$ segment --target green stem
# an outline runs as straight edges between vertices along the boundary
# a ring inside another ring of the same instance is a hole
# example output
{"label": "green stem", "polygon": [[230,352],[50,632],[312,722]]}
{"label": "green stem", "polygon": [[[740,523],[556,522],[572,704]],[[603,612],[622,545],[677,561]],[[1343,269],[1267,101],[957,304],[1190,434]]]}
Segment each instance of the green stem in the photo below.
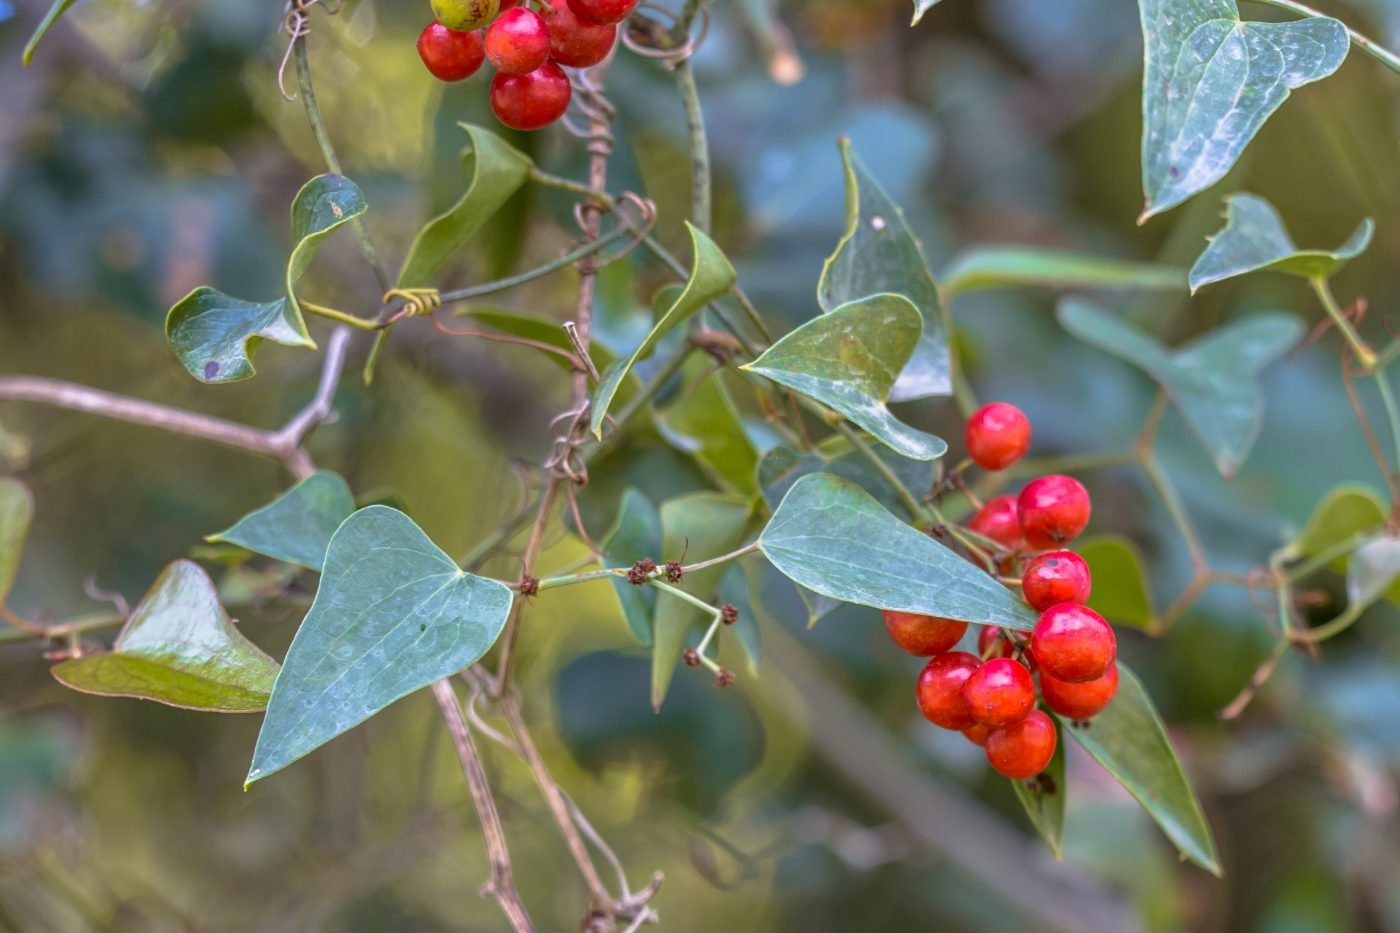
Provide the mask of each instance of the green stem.
{"label": "green stem", "polygon": [[598,201],[610,210],[616,206],[616,198],[607,192],[593,188],[581,182],[547,172],[532,166],[529,173],[530,180],[543,185]]}
{"label": "green stem", "polygon": [[1349,628],[1361,617],[1366,607],[1358,603],[1352,603],[1340,614],[1330,621],[1318,627],[1295,633],[1293,637],[1297,641],[1314,644],[1327,640],[1340,634]]}
{"label": "green stem", "polygon": [[718,620],[720,616],[719,610],[715,607],[680,588],[659,579],[651,578],[647,582],[658,589],[668,593],[704,611],[711,617]]}
{"label": "green stem", "polygon": [[712,175],[706,129],[695,77],[689,59],[678,62],[674,72],[684,107],[690,143],[690,153],[692,165],[692,193],[691,220],[697,228],[708,234],[712,224]]}
{"label": "green stem", "polygon": [[1172,518],[1184,538],[1194,566],[1198,571],[1207,570],[1208,565],[1203,548],[1193,524],[1177,493],[1155,455],[1149,452],[1142,456],[1141,465],[1144,472],[1158,493]]}
{"label": "green stem", "polygon": [[1376,532],[1372,530],[1355,535],[1350,538],[1322,550],[1305,561],[1286,571],[1284,581],[1289,584],[1295,584],[1321,569],[1326,567],[1336,560],[1353,552],[1362,545],[1376,536]]}
{"label": "green stem", "polygon": [[[1381,46],[1369,38],[1349,27],[1345,27],[1351,42],[1393,71],[1400,74],[1400,57]],[[1292,12],[1304,17],[1318,17],[1329,18],[1323,13],[1294,0],[1255,0],[1255,2]]]}
{"label": "green stem", "polygon": [[381,327],[377,321],[364,319],[335,309],[300,300],[298,304],[303,311],[362,330],[377,330]]}
{"label": "green stem", "polygon": [[1388,381],[1386,370],[1383,366],[1377,368],[1374,374],[1376,385],[1386,412],[1388,423],[1390,428],[1394,452],[1396,469],[1400,471],[1400,410]]}
{"label": "green stem", "polygon": [[[918,497],[913,494],[885,460],[846,422],[842,421],[836,425],[836,429],[855,449],[882,477],[895,493],[914,522],[919,523],[927,521],[928,514]],[[809,401],[803,398],[804,405]]]}
{"label": "green stem", "polygon": [[1352,349],[1365,372],[1370,373],[1376,368],[1378,360],[1374,351],[1359,335],[1336,301],[1326,277],[1315,276],[1308,279],[1319,300]]}
{"label": "green stem", "polygon": [[620,227],[595,240],[579,247],[547,263],[516,275],[440,294],[442,303],[466,301],[513,288],[533,281],[570,266],[596,253],[629,233],[626,228]]}
{"label": "green stem", "polygon": [[537,589],[542,592],[546,590],[613,577],[625,576],[626,571],[615,568],[609,568],[570,575],[541,579]]}
{"label": "green stem", "polygon": [[126,618],[118,614],[102,613],[71,620],[44,627],[42,635],[14,627],[0,628],[0,643],[29,640],[39,637],[49,639],[59,639],[91,631],[119,626],[125,623]]}

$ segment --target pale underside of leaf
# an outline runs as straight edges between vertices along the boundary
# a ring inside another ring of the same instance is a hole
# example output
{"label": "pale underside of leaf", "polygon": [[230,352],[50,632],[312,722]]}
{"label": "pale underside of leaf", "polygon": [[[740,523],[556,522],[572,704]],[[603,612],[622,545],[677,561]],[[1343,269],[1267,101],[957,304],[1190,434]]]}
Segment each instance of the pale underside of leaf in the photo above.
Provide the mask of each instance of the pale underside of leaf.
{"label": "pale underside of leaf", "polygon": [[1276,209],[1266,199],[1250,194],[1235,194],[1226,199],[1227,210],[1225,227],[1209,240],[1209,244],[1190,271],[1190,288],[1193,293],[1202,286],[1259,270],[1273,270],[1309,278],[1328,278],[1348,261],[1360,255],[1370,244],[1374,231],[1374,222],[1365,219],[1343,245],[1334,250],[1301,250],[1296,246]]}

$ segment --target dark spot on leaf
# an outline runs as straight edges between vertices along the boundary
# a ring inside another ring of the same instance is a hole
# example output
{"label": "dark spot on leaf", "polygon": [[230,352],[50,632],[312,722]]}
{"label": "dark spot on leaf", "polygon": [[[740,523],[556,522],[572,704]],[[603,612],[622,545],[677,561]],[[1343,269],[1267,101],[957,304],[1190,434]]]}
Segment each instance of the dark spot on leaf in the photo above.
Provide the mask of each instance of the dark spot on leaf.
{"label": "dark spot on leaf", "polygon": [[426,624],[424,624],[420,623],[420,633],[426,632]]}
{"label": "dark spot on leaf", "polygon": [[205,364],[203,372],[205,379],[212,379],[216,377],[220,370],[220,364],[216,361],[211,360]]}
{"label": "dark spot on leaf", "polygon": [[1170,166],[1168,171],[1171,178],[1175,178],[1179,177],[1180,171],[1177,166]]}

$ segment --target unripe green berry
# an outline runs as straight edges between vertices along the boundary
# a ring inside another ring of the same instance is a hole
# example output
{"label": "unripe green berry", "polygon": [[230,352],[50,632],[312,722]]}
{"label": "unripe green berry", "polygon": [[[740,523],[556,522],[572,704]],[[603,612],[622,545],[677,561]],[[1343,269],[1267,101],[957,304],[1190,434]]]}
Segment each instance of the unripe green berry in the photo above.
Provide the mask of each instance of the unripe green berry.
{"label": "unripe green berry", "polygon": [[443,25],[450,29],[461,31],[471,31],[485,26],[498,14],[500,7],[500,0],[431,0],[431,5],[435,18]]}

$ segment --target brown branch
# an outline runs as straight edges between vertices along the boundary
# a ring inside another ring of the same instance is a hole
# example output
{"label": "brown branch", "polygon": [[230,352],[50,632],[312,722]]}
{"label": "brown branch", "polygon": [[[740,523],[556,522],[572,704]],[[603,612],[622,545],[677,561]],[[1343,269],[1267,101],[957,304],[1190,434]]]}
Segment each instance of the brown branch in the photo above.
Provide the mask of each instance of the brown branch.
{"label": "brown branch", "polygon": [[485,772],[475,747],[458,698],[449,680],[442,680],[432,684],[432,691],[446,723],[470,790],[479,818],[491,865],[491,879],[486,888],[497,901],[516,933],[532,932],[534,928],[514,883],[510,859],[504,833]]}

